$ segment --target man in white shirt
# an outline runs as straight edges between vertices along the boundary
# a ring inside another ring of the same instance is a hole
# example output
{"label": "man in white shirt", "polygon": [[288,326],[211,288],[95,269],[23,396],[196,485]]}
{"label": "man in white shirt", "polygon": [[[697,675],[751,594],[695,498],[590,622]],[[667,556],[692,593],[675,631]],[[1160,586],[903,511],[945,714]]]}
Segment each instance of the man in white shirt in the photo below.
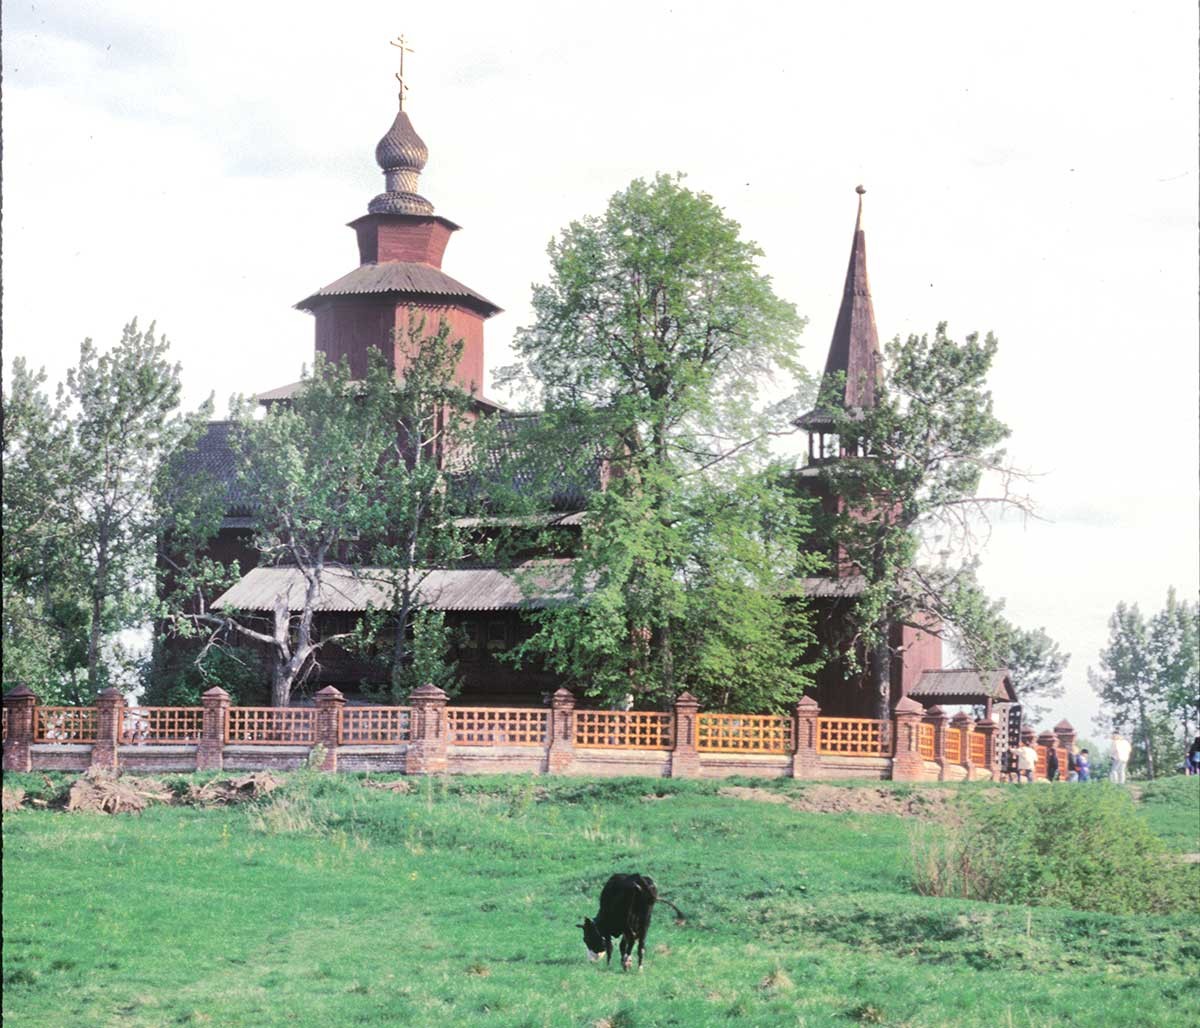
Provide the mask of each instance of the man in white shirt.
{"label": "man in white shirt", "polygon": [[1023,742],[1017,750],[1017,779],[1019,784],[1023,781],[1032,782],[1037,758],[1036,750],[1028,742]]}
{"label": "man in white shirt", "polygon": [[1131,752],[1131,743],[1118,732],[1113,732],[1111,739],[1111,758],[1110,781],[1124,785],[1126,768]]}

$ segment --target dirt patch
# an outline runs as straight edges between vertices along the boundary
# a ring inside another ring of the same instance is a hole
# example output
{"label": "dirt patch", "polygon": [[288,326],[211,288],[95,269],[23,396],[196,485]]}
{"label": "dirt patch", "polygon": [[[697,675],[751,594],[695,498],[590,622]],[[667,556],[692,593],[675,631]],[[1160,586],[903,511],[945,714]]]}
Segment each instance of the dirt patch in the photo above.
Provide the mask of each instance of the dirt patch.
{"label": "dirt patch", "polygon": [[2,789],[2,809],[4,813],[21,809],[26,795],[24,789],[4,787]]}
{"label": "dirt patch", "polygon": [[129,778],[123,779],[102,771],[90,771],[72,785],[68,794],[65,810],[73,812],[89,812],[110,814],[127,813],[139,813],[153,803],[171,803],[175,798],[167,787],[155,779],[143,778]]}
{"label": "dirt patch", "polygon": [[828,785],[814,785],[792,794],[788,794],[750,787],[730,786],[719,789],[719,795],[744,800],[787,805],[790,809],[807,813],[865,813],[915,816],[932,820],[945,820],[952,817],[951,810],[956,798],[950,790],[932,790],[901,794],[889,789],[873,787],[839,787]]}
{"label": "dirt patch", "polygon": [[190,784],[185,802],[198,806],[218,806],[235,804],[257,800],[278,788],[281,783],[270,772],[260,771],[239,778],[214,780],[202,786]]}

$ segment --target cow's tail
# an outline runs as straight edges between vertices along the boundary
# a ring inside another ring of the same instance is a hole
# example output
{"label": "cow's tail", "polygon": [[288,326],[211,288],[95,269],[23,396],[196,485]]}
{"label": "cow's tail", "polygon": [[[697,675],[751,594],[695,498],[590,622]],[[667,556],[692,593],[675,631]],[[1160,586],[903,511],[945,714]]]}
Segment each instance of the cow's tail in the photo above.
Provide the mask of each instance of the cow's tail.
{"label": "cow's tail", "polygon": [[657,898],[659,902],[665,903],[676,913],[676,924],[682,924],[686,923],[686,916],[673,902],[660,895]]}

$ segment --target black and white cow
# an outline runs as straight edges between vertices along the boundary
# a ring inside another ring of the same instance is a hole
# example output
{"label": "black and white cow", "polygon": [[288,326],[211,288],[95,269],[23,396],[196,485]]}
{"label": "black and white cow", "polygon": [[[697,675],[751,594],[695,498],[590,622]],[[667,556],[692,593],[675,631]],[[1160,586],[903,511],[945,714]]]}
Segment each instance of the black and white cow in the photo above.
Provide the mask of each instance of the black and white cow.
{"label": "black and white cow", "polygon": [[[636,941],[639,971],[642,966],[645,942],[650,924],[653,908],[659,897],[656,885],[650,877],[638,874],[615,874],[607,881],[601,893],[599,911],[595,919],[586,918],[581,926],[590,961],[595,961],[603,952],[607,957],[607,962],[611,963],[613,937],[619,935],[622,968],[627,971],[631,965],[631,954]],[[664,899],[676,912],[679,924],[683,922],[683,916],[674,904]]]}

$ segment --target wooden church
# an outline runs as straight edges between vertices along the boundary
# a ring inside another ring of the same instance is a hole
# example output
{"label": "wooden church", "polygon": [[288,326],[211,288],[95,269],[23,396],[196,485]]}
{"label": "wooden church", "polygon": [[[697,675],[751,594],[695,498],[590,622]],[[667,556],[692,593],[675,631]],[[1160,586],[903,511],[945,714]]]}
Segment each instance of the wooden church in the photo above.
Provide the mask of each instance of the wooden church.
{"label": "wooden church", "polygon": [[[429,152],[403,109],[403,91],[399,111],[374,153],[385,178],[385,189],[368,203],[367,213],[352,222],[360,263],[346,274],[302,299],[295,306],[314,315],[315,353],[348,364],[352,377],[364,376],[370,351],[382,351],[397,377],[404,376],[405,349],[397,344],[414,314],[434,326],[443,318],[463,345],[455,377],[471,397],[475,416],[496,418],[515,427],[523,417],[483,395],[485,324],[501,308],[443,270],[443,259],[457,224],[438,213],[418,189]],[[463,641],[455,654],[464,685],[463,702],[537,704],[562,683],[551,674],[513,667],[499,658],[531,631],[521,613],[539,601],[529,598],[513,578],[496,567],[438,568],[421,585],[421,603],[444,613]],[[210,551],[223,562],[237,559],[244,576],[212,605],[245,611],[270,611],[278,594],[301,595],[295,568],[260,566],[251,542],[252,512],[238,491],[229,422],[216,421],[187,460],[187,472],[211,474],[225,484],[225,518]],[[867,275],[860,186],[859,208],[842,302],[825,366],[825,375],[844,374],[847,407],[871,405],[882,365]],[[928,705],[1008,703],[1016,699],[1006,672],[942,671],[939,635],[898,626],[894,633],[893,702],[908,695]],[[827,577],[805,579],[801,586],[815,608],[818,634],[835,647],[863,579],[836,564]],[[818,676],[815,695],[823,712],[847,716],[875,716],[866,679],[832,661]],[[831,511],[841,501],[822,492],[819,474],[823,462],[839,459],[827,415],[813,410],[796,423],[809,434],[807,460],[797,474],[801,487]],[[589,490],[603,488],[608,470],[602,453],[587,463],[583,482],[576,478],[557,489],[545,517],[568,531],[581,526]],[[319,609],[321,618],[349,621],[382,600],[368,584],[343,574],[323,596]],[[354,698],[366,671],[354,656],[329,645],[321,654],[319,669],[306,683],[309,689],[331,684]],[[301,384],[293,382],[257,395],[261,404],[287,403]],[[552,566],[545,574],[545,593],[550,597],[566,582],[567,567],[557,577]]]}

